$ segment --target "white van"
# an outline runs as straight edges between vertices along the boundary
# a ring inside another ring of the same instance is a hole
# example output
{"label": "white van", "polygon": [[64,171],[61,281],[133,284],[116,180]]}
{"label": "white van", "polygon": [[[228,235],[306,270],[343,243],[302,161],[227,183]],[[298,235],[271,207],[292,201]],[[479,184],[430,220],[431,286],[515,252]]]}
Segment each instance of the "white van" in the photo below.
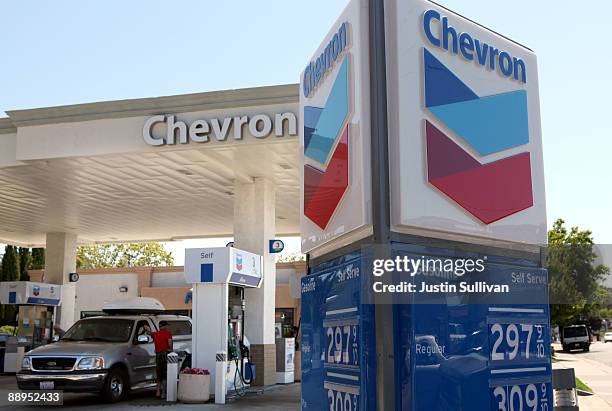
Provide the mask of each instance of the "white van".
{"label": "white van", "polygon": [[590,346],[590,339],[588,330],[586,325],[573,325],[571,326],[567,326],[562,329],[561,340],[563,351],[568,352],[574,349],[581,349],[588,353]]}

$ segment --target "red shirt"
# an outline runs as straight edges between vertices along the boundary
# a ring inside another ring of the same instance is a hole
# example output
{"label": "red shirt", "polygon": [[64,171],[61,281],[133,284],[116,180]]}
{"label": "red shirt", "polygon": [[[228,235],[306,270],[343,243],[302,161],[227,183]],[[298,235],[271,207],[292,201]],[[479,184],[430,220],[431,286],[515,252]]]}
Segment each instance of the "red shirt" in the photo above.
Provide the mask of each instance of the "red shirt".
{"label": "red shirt", "polygon": [[154,341],[155,351],[157,353],[162,352],[166,352],[170,350],[170,345],[169,341],[172,337],[172,334],[167,330],[162,328],[159,331],[151,333]]}

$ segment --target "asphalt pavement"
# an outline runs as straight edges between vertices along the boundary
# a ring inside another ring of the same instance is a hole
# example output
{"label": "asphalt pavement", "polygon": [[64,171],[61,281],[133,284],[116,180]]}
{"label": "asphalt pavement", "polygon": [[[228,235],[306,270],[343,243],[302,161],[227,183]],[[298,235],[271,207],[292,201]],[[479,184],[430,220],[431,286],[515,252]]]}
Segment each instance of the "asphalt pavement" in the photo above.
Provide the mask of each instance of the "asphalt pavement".
{"label": "asphalt pavement", "polygon": [[571,353],[562,353],[560,344],[554,344],[557,362],[553,364],[553,368],[574,368],[576,376],[579,378],[593,390],[596,395],[591,397],[579,397],[580,411],[599,411],[608,410],[612,411],[612,343],[595,342],[591,344],[589,352],[575,351]]}
{"label": "asphalt pavement", "polygon": [[584,358],[596,361],[609,367],[612,367],[612,343],[593,342],[591,346],[589,352],[583,353],[577,353],[584,357]]}
{"label": "asphalt pavement", "polygon": [[[296,411],[300,409],[300,383],[268,387],[262,392],[248,394],[244,397],[228,401],[227,405],[203,404],[191,404],[171,403],[154,398],[155,390],[145,390],[133,393],[129,396],[128,400],[114,404],[104,404],[98,396],[90,394],[65,393],[64,398],[63,408],[74,410],[130,410],[146,408],[148,410],[176,408],[182,410],[219,410],[230,411],[235,410]],[[6,405],[7,393],[18,391],[14,375],[0,375],[0,409],[8,409],[12,411],[40,409],[40,406],[11,405],[9,409]]]}
{"label": "asphalt pavement", "polygon": [[[148,409],[175,408],[183,410],[254,410],[277,411],[298,410],[300,406],[300,384],[295,384],[274,386],[265,390],[263,394],[251,394],[246,397],[230,401],[228,405],[220,406],[213,404],[173,404],[160,400],[154,399],[154,391],[145,391],[133,393],[128,400],[117,404],[103,404],[98,396],[87,394],[65,394],[63,407],[75,410],[87,409],[94,410],[112,409],[117,410],[129,410],[146,408]],[[563,353],[559,344],[555,344],[557,361],[552,365],[556,368],[561,367],[574,368],[576,375],[592,389],[597,394],[589,397],[579,397],[580,411],[612,411],[612,343],[595,342],[591,346],[590,352],[583,352]],[[5,405],[8,391],[17,391],[14,375],[0,376],[0,404]],[[41,407],[13,406],[11,410],[39,409]]]}

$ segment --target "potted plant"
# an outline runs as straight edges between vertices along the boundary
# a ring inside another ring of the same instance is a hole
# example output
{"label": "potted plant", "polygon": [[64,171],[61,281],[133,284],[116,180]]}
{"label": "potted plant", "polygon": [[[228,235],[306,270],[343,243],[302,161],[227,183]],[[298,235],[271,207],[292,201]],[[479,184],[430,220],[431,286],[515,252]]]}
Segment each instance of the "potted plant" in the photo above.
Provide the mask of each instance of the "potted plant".
{"label": "potted plant", "polygon": [[199,368],[186,368],[179,374],[178,393],[178,400],[187,403],[197,403],[208,402],[210,395],[210,374],[207,369]]}

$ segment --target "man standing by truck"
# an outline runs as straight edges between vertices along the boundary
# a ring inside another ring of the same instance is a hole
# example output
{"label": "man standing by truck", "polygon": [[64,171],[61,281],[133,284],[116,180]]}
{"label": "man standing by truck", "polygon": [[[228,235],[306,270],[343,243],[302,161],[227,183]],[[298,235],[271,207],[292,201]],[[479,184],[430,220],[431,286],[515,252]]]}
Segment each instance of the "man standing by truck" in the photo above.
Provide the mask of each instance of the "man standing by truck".
{"label": "man standing by truck", "polygon": [[166,394],[167,364],[167,354],[172,351],[173,345],[172,335],[167,328],[168,323],[165,321],[159,321],[160,330],[152,333],[155,348],[156,358],[157,387],[156,396],[158,398],[165,398]]}

